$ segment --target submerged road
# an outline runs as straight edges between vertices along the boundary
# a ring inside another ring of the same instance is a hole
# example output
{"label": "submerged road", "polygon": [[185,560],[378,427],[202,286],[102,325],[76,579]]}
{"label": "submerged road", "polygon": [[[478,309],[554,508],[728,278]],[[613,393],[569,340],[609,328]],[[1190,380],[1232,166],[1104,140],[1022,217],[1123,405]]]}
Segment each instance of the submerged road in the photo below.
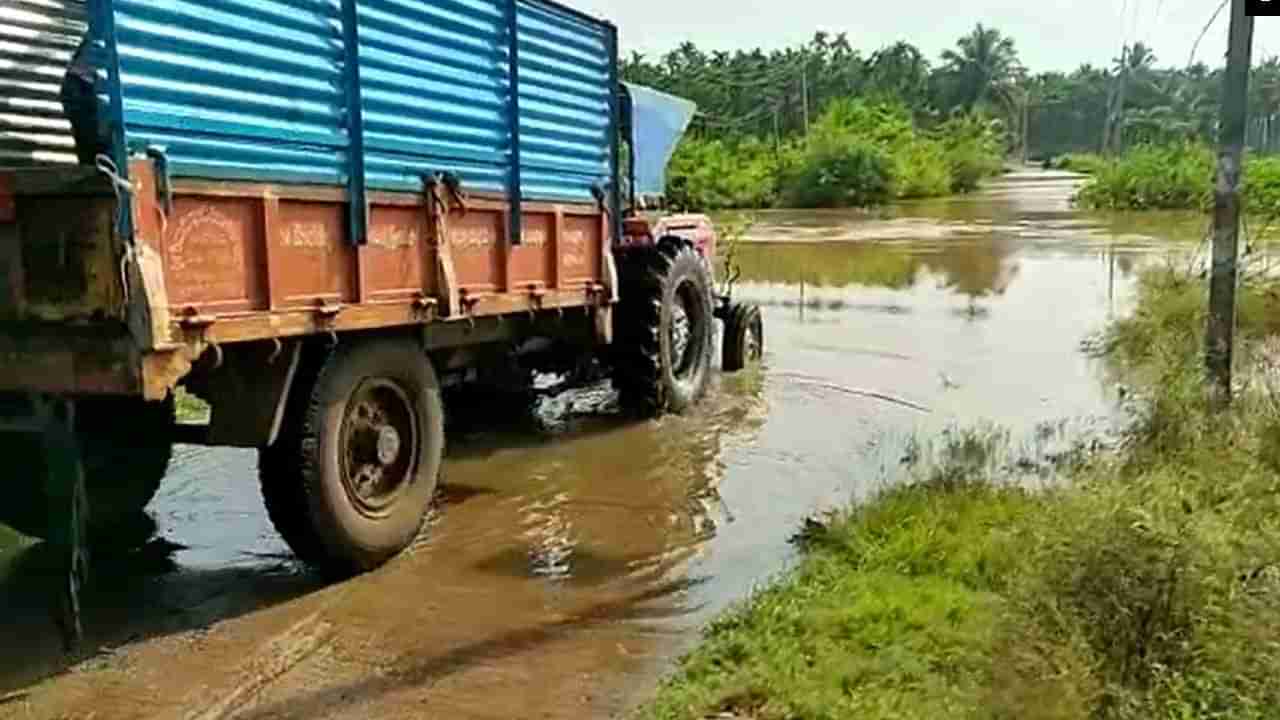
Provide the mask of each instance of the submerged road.
{"label": "submerged road", "polygon": [[105,560],[104,576],[87,600],[88,652],[66,658],[43,607],[42,548],[0,544],[0,718],[242,718],[590,718],[619,716],[643,701],[711,617],[785,569],[795,556],[789,539],[805,518],[865,496],[899,477],[910,438],[986,420],[1011,429],[1010,455],[1042,455],[1106,426],[1116,409],[1103,369],[1079,352],[1080,341],[1130,302],[1136,268],[1198,232],[1197,220],[1183,216],[1093,217],[1069,208],[1074,177],[1028,172],[1008,177],[969,197],[898,206],[884,212],[764,213],[741,254],[744,276],[740,296],[765,308],[767,363],[762,371],[718,379],[710,400],[692,416],[629,424],[615,416],[608,387],[577,390],[546,401],[533,419],[513,410],[496,423],[455,407],[439,512],[413,550],[377,573],[329,586],[295,563],[268,523],[257,492],[255,453],[182,447],[152,512],[151,542],[139,552]]}

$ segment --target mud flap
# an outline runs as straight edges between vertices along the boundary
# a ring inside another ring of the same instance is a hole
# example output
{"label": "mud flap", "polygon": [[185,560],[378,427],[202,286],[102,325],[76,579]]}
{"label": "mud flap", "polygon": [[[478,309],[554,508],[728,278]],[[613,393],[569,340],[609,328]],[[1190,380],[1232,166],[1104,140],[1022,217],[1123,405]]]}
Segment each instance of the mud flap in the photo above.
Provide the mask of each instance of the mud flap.
{"label": "mud flap", "polygon": [[56,561],[55,570],[54,596],[50,598],[50,613],[62,636],[65,649],[71,653],[83,640],[80,597],[89,575],[88,523],[90,510],[81,453],[74,427],[74,403],[63,398],[26,397],[23,412],[0,412],[0,430],[40,435],[45,471],[44,483],[48,517],[48,544]]}
{"label": "mud flap", "polygon": [[49,512],[50,544],[58,561],[58,584],[53,609],[54,619],[62,634],[65,649],[70,653],[83,641],[80,596],[89,574],[88,523],[90,510],[81,455],[74,427],[74,403],[62,399],[42,402],[38,410],[44,422],[43,444],[47,474],[45,478]]}

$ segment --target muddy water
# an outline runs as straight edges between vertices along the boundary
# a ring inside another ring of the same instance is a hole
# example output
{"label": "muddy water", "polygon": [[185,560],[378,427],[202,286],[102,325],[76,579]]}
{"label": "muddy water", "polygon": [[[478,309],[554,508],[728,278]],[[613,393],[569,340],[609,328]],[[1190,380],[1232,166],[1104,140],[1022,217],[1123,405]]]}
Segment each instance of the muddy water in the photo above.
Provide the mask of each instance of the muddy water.
{"label": "muddy water", "polygon": [[735,254],[743,273],[736,294],[765,308],[767,367],[741,376],[718,378],[711,399],[692,416],[634,425],[615,417],[607,387],[575,391],[545,400],[534,422],[513,413],[501,423],[476,423],[457,407],[439,515],[411,552],[380,572],[330,587],[295,564],[269,524],[257,496],[254,453],[182,447],[153,511],[156,539],[138,553],[100,560],[107,576],[86,601],[92,652],[67,659],[41,606],[47,588],[41,547],[22,548],[0,533],[0,639],[0,717],[191,718],[377,717],[574,718],[617,716],[640,700],[707,619],[786,567],[795,558],[788,539],[806,517],[865,495],[898,477],[910,436],[988,420],[1036,442],[1054,442],[1052,428],[1105,429],[1117,407],[1099,368],[1078,351],[1081,340],[1131,303],[1135,270],[1201,231],[1195,217],[1088,217],[1069,208],[1073,178],[1035,173],[1009,177],[968,198],[902,206],[880,213],[766,213]]}

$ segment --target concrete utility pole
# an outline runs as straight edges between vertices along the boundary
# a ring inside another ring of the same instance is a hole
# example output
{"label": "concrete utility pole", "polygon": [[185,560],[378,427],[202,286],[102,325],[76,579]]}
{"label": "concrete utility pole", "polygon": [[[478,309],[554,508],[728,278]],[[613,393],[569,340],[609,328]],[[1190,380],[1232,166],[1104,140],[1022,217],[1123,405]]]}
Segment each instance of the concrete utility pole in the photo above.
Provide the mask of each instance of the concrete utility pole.
{"label": "concrete utility pole", "polygon": [[1026,165],[1029,161],[1029,144],[1030,134],[1029,129],[1031,97],[1031,91],[1029,87],[1024,92],[1023,96],[1021,126],[1022,133],[1021,144],[1022,165]]}
{"label": "concrete utility pole", "polygon": [[807,137],[810,124],[810,112],[809,93],[807,75],[808,67],[807,56],[802,71],[802,93],[803,113],[804,133]]}
{"label": "concrete utility pole", "polygon": [[1206,362],[1214,404],[1221,408],[1229,407],[1232,397],[1232,369],[1238,268],[1241,204],[1239,191],[1243,170],[1243,152],[1247,123],[1248,87],[1255,20],[1246,13],[1246,0],[1231,0],[1229,47],[1220,120],[1220,146],[1215,194],[1214,228]]}
{"label": "concrete utility pole", "polygon": [[1127,100],[1127,85],[1130,63],[1129,58],[1130,48],[1126,43],[1122,49],[1122,54],[1120,60],[1120,68],[1110,101],[1110,105],[1107,118],[1104,126],[1104,134],[1102,151],[1104,155],[1109,156],[1116,154],[1122,149],[1122,139],[1124,111]]}

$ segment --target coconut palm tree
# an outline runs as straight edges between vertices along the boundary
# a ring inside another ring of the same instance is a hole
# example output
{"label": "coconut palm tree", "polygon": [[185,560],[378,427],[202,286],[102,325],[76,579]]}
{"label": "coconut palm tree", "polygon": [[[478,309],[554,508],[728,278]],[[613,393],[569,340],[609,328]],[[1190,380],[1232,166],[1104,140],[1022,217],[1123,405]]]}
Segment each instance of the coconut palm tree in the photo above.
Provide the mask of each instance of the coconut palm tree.
{"label": "coconut palm tree", "polygon": [[954,103],[968,111],[999,96],[1000,92],[1010,87],[1022,71],[1014,41],[994,28],[988,28],[979,22],[973,31],[959,39],[955,50],[947,50],[942,53],[944,71],[948,76]]}

